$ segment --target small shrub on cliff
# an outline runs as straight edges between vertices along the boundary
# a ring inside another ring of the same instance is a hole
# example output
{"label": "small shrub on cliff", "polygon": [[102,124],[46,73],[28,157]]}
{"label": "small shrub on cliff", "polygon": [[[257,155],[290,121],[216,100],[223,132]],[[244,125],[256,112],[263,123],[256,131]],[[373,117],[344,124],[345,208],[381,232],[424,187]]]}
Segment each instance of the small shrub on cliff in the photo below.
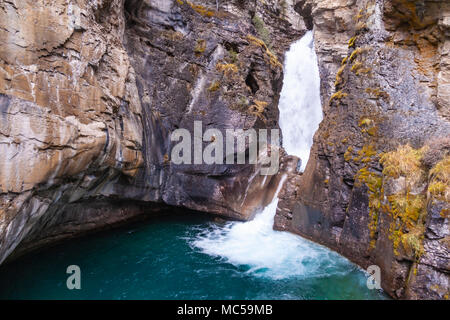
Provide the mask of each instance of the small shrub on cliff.
{"label": "small shrub on cliff", "polygon": [[351,71],[355,73],[357,75],[366,74],[370,72],[371,70],[371,68],[364,68],[364,66],[362,62],[356,61],[352,66]]}
{"label": "small shrub on cliff", "polygon": [[362,149],[357,152],[358,156],[353,160],[357,162],[367,163],[371,162],[377,154],[376,148],[372,144],[368,144],[363,146]]}
{"label": "small shrub on cliff", "polygon": [[358,124],[359,127],[368,126],[372,126],[374,122],[372,119],[368,118],[364,118],[360,119],[360,120]]}
{"label": "small shrub on cliff", "polygon": [[197,40],[197,43],[195,48],[194,51],[197,56],[199,56],[205,52],[206,48],[206,41],[202,39],[198,39],[200,40]]}
{"label": "small shrub on cliff", "polygon": [[368,94],[373,98],[377,99],[381,98],[387,101],[389,101],[390,97],[388,93],[384,91],[379,88],[366,88],[365,91]]}
{"label": "small shrub on cliff", "polygon": [[220,87],[220,83],[219,81],[215,81],[212,83],[211,84],[208,89],[209,92],[213,92],[217,91]]}
{"label": "small shrub on cliff", "polygon": [[357,37],[355,36],[356,37],[352,37],[348,42],[348,47],[350,48],[355,46],[355,44]]}
{"label": "small shrub on cliff", "polygon": [[[386,195],[388,202],[382,206],[384,212],[390,215],[392,219],[389,230],[390,232],[389,238],[392,242],[395,255],[400,254],[399,249],[401,244],[408,256],[414,255],[417,260],[421,255],[423,251],[422,244],[425,228],[425,218],[427,213],[426,204],[426,195],[421,190],[427,181],[426,168],[422,162],[422,158],[428,149],[428,145],[419,149],[415,149],[408,145],[403,145],[393,151],[385,153],[381,158],[379,163],[383,165],[383,175],[387,183],[401,187],[401,189],[394,194]],[[401,178],[405,178],[404,183],[400,184],[394,180]]]}
{"label": "small shrub on cliff", "polygon": [[427,147],[419,149],[414,149],[409,145],[400,146],[396,151],[386,153],[381,157],[380,162],[384,166],[383,174],[396,179],[402,176],[406,177],[412,184],[416,182],[423,177],[423,170],[421,160],[423,155],[427,149]]}
{"label": "small shrub on cliff", "polygon": [[237,100],[235,106],[234,104],[233,108],[242,112],[246,112],[248,111],[248,107],[249,101],[246,97],[242,96],[240,96]]}
{"label": "small shrub on cliff", "polygon": [[342,80],[342,75],[345,68],[345,64],[343,64],[339,69],[336,75],[335,86],[336,88],[340,83],[341,85],[343,78]]}
{"label": "small shrub on cliff", "polygon": [[228,52],[230,56],[232,63],[235,64],[238,62],[238,53],[232,49],[231,49],[229,50],[228,51]]}
{"label": "small shrub on cliff", "polygon": [[430,171],[430,182],[428,190],[432,195],[438,198],[447,202],[450,202],[450,155],[448,155],[435,165]]}
{"label": "small shrub on cliff", "polygon": [[352,156],[353,148],[352,146],[349,146],[344,154],[344,158],[347,162],[351,160],[352,160]]}
{"label": "small shrub on cliff", "polygon": [[251,106],[250,107],[250,114],[256,115],[258,117],[264,121],[266,120],[264,116],[263,115],[264,112],[266,107],[267,107],[268,103],[264,101],[255,100],[253,105]]}
{"label": "small shrub on cliff", "polygon": [[375,125],[375,121],[369,118],[361,118],[358,124],[361,129],[362,132],[365,133],[369,134],[370,136],[374,136],[377,134],[378,130],[377,126]]}
{"label": "small shrub on cliff", "polygon": [[186,2],[198,13],[203,16],[212,17],[215,15],[215,12],[201,5],[194,4],[188,1]]}
{"label": "small shrub on cliff", "polygon": [[276,67],[283,68],[283,66],[279,61],[277,57],[268,47],[264,41],[255,37],[251,35],[247,35],[247,40],[252,44],[263,48],[269,58],[269,61],[272,66]]}
{"label": "small shrub on cliff", "polygon": [[257,32],[259,37],[263,40],[266,45],[270,48],[271,44],[270,33],[266,27],[264,21],[256,15],[255,15],[252,20],[254,26]]}
{"label": "small shrub on cliff", "polygon": [[349,57],[349,60],[352,61],[360,54],[364,51],[363,49],[359,48],[358,48],[354,50]]}
{"label": "small shrub on cliff", "polygon": [[346,93],[341,92],[343,91],[339,91],[335,93],[330,97],[330,104],[334,99],[339,100],[345,97],[347,97],[348,94]]}
{"label": "small shrub on cliff", "polygon": [[229,63],[219,63],[215,66],[217,70],[222,72],[227,76],[232,75],[230,74],[236,73],[238,72],[238,68],[235,64]]}
{"label": "small shrub on cliff", "polygon": [[424,235],[425,228],[424,224],[424,220],[426,213],[426,200],[424,195],[413,195],[407,192],[406,195],[402,193],[388,196],[388,199],[390,207],[389,212],[391,213],[393,220],[390,226],[390,234],[389,238],[393,241],[393,245],[394,253],[398,255],[399,251],[398,250],[401,243],[402,245],[408,255],[413,255],[417,258],[419,258],[423,251],[422,246],[422,242]]}

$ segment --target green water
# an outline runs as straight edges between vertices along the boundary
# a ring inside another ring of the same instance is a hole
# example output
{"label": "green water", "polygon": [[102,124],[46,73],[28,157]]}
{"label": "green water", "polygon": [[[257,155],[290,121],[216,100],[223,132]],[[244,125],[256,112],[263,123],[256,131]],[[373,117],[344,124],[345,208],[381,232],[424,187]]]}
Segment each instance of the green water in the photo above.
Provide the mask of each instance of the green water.
{"label": "green water", "polygon": [[[258,269],[251,265],[232,263],[225,257],[205,253],[193,244],[210,231],[225,230],[231,226],[216,223],[203,216],[188,215],[160,218],[66,242],[26,256],[0,268],[0,299],[7,299],[385,299],[383,292],[366,289],[366,276],[358,268],[322,247],[315,257],[325,260],[323,274],[316,272],[322,267],[321,263],[308,277],[308,265],[312,260],[299,262],[305,266],[305,273],[275,277],[272,272],[278,272],[276,268],[265,277],[266,268]],[[81,270],[81,290],[68,290],[66,286],[66,270],[69,265],[78,265]],[[309,243],[310,249],[317,245]],[[337,259],[339,264],[333,263]]]}

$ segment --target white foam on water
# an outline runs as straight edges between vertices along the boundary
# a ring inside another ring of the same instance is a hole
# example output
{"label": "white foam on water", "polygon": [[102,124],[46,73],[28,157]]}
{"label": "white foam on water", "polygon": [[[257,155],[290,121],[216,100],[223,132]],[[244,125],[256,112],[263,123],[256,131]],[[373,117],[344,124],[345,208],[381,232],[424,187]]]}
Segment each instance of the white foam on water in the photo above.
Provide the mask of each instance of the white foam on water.
{"label": "white foam on water", "polygon": [[310,154],[310,150],[313,143],[313,137],[323,118],[320,95],[320,77],[317,58],[314,47],[313,35],[312,31],[308,31],[300,40],[292,44],[289,51],[286,53],[283,86],[281,93],[279,105],[280,115],[279,123],[283,136],[283,146],[288,154],[298,156],[302,161],[301,171],[304,171]]}
{"label": "white foam on water", "polygon": [[206,254],[224,259],[227,262],[237,266],[249,266],[248,272],[258,276],[269,277],[275,279],[283,279],[291,277],[315,277],[328,276],[334,274],[344,274],[350,271],[351,264],[347,260],[336,253],[322,246],[318,245],[291,233],[275,231],[273,225],[278,200],[277,198],[250,222],[227,222],[224,226],[214,225],[209,229],[202,232],[190,241],[191,245]]}

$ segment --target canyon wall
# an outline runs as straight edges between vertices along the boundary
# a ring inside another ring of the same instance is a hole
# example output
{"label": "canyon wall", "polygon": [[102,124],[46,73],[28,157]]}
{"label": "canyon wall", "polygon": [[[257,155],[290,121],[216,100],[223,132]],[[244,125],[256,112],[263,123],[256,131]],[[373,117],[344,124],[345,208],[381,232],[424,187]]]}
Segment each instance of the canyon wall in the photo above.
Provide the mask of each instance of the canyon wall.
{"label": "canyon wall", "polygon": [[291,174],[281,193],[275,224],[275,229],[292,231],[336,250],[364,268],[374,264],[381,268],[381,282],[383,289],[393,297],[404,299],[449,299],[450,248],[449,211],[450,189],[449,184],[450,164],[449,83],[450,7],[448,1],[403,1],[399,0],[377,1],[299,1],[296,8],[313,27],[321,77],[321,93],[324,112],[324,119],[315,137],[310,159],[303,175]]}
{"label": "canyon wall", "polygon": [[[375,264],[381,268],[382,287],[394,298],[449,298],[449,170],[450,128],[449,49],[450,11],[448,1],[372,0],[253,0],[214,1],[158,0],[55,0],[25,1],[3,0],[0,6],[0,262],[46,244],[132,219],[179,208],[208,212],[228,218],[246,220],[270,201],[282,174],[290,174],[281,193],[274,228],[294,232],[334,249],[365,268]],[[185,127],[192,135],[194,121],[201,121],[204,129],[249,129],[278,128],[278,103],[283,77],[283,55],[292,43],[308,30],[313,28],[321,78],[321,91],[324,119],[315,137],[310,159],[302,176],[294,170],[296,159],[282,155],[280,174],[267,177],[260,175],[261,165],[177,165],[172,162],[170,132]]]}
{"label": "canyon wall", "polygon": [[225,129],[278,128],[278,101],[283,79],[282,62],[283,53],[292,41],[301,36],[304,31],[303,19],[292,9],[285,9],[282,16],[277,0],[265,3],[236,1],[224,3],[217,9],[215,1],[194,2],[175,0],[102,0],[96,1],[74,0],[0,1],[0,263],[10,256],[88,231],[114,225],[125,220],[166,210],[168,205],[212,213],[228,218],[246,220],[271,200],[281,175],[260,176],[261,165],[176,165],[171,162],[170,152],[174,143],[170,139],[170,133],[177,128],[185,128],[192,134],[194,121],[202,121],[204,131],[209,128]]}

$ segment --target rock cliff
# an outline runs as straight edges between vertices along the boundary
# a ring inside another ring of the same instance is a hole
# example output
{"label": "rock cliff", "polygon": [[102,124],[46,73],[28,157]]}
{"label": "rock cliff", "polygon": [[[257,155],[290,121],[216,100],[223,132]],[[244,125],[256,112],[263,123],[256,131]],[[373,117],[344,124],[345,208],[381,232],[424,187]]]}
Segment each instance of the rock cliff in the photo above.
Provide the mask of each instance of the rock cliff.
{"label": "rock cliff", "polygon": [[[281,193],[274,228],[295,232],[338,251],[363,267],[375,264],[381,268],[382,287],[394,298],[449,298],[449,239],[450,59],[450,10],[448,1],[374,0],[256,0],[252,1],[120,0],[3,0],[0,6],[0,261],[55,241],[175,207],[208,212],[228,218],[246,220],[270,201],[283,173],[289,175]],[[201,121],[204,129],[250,129],[278,128],[278,103],[283,77],[283,57],[290,44],[313,28],[321,78],[321,91],[324,119],[315,137],[310,159],[303,175],[295,173],[296,158],[281,156],[280,174],[266,177],[259,175],[261,165],[177,165],[171,162],[171,132],[181,127],[193,132],[194,121]]]}
{"label": "rock cliff", "polygon": [[1,1],[0,6],[0,111],[0,262],[14,254],[90,230],[105,227],[141,215],[161,210],[167,205],[208,212],[230,218],[245,220],[269,202],[281,175],[260,176],[261,165],[176,165],[171,163],[170,151],[173,146],[169,133],[178,128],[186,128],[192,133],[194,121],[202,121],[204,130],[210,128],[225,129],[278,128],[278,101],[283,79],[282,58],[290,43],[304,32],[302,19],[291,7],[284,10],[282,15],[277,1],[264,4],[239,1],[228,2],[217,7],[215,1],[192,2],[172,0],[30,1]]}
{"label": "rock cliff", "polygon": [[315,136],[312,154],[303,175],[291,175],[282,192],[275,225],[278,230],[289,230],[331,247],[365,268],[374,264],[381,268],[382,287],[394,298],[449,299],[450,246],[448,214],[449,210],[450,134],[449,113],[449,67],[448,63],[450,7],[447,1],[343,1],[299,1],[297,9],[313,26],[321,76],[321,91],[324,113],[324,120]]}

